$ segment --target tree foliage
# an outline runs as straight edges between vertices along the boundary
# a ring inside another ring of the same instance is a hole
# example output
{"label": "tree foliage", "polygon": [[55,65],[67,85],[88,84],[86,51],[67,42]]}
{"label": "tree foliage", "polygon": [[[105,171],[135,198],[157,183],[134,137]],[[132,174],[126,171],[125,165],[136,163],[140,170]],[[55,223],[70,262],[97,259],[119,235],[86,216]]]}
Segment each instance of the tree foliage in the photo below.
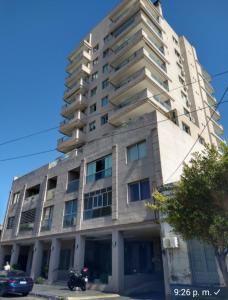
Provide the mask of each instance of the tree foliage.
{"label": "tree foliage", "polygon": [[164,213],[167,222],[173,227],[174,231],[182,235],[183,239],[196,239],[211,244],[214,248],[226,284],[228,284],[228,275],[225,260],[228,253],[228,147],[222,144],[222,155],[213,147],[208,146],[204,152],[194,154],[189,165],[185,164],[183,169],[183,173],[180,180],[174,187],[170,196],[166,196],[156,191],[153,195],[156,204],[148,204],[148,208],[159,210]]}

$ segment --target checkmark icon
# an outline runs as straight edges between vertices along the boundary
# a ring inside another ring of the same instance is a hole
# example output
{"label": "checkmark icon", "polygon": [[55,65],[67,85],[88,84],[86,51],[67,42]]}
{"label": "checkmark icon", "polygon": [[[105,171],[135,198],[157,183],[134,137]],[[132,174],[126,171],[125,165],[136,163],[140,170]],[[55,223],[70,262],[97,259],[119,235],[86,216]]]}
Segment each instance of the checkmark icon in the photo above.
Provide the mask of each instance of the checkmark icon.
{"label": "checkmark icon", "polygon": [[214,295],[218,296],[217,295],[219,294],[220,290],[220,288],[218,291],[214,292]]}

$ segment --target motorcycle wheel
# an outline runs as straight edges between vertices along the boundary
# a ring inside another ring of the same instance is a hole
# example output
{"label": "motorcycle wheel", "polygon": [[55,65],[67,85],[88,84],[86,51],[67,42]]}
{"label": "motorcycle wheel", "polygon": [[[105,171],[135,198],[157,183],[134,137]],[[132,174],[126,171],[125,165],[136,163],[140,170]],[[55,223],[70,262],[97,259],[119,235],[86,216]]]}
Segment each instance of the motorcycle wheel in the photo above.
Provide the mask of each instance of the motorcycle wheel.
{"label": "motorcycle wheel", "polygon": [[72,291],[75,291],[76,289],[76,287],[73,283],[69,282],[68,281],[68,285],[67,283],[69,289]]}

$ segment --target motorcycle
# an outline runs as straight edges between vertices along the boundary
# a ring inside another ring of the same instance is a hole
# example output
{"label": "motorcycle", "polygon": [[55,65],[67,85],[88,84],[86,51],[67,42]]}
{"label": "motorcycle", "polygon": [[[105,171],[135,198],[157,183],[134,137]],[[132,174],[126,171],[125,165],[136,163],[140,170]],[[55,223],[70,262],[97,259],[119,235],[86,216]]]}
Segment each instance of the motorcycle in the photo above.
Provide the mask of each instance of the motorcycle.
{"label": "motorcycle", "polygon": [[68,287],[71,291],[75,290],[77,287],[81,288],[82,291],[86,291],[86,284],[88,281],[88,268],[84,267],[80,272],[76,270],[70,270],[69,275],[69,279],[67,283]]}

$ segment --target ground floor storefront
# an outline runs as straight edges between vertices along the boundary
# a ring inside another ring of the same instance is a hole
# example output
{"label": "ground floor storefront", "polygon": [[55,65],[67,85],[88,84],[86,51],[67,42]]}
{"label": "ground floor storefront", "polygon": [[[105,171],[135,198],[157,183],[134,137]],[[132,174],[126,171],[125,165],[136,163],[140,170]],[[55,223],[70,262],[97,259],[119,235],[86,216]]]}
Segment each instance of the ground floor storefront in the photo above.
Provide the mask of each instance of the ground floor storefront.
{"label": "ground floor storefront", "polygon": [[68,278],[68,273],[71,268],[79,270],[84,266],[88,266],[89,274],[90,287],[96,289],[113,292],[124,292],[129,294],[136,292],[151,292],[170,295],[170,287],[176,284],[191,285],[220,285],[221,281],[212,248],[204,245],[196,241],[191,241],[187,243],[179,239],[177,245],[166,248],[164,241],[164,235],[159,224],[142,224],[140,225],[129,225],[121,228],[99,229],[89,230],[81,232],[58,235],[48,237],[44,236],[37,239],[19,240],[12,243],[5,243],[0,246],[0,260],[1,268],[7,261],[16,268],[24,270],[27,274],[35,279],[42,276],[49,284],[56,283],[66,282]]}
{"label": "ground floor storefront", "polygon": [[68,277],[68,273],[71,268],[80,270],[83,266],[87,266],[89,270],[89,276],[90,284],[100,286],[105,290],[113,291],[117,292],[125,290],[133,290],[141,285],[145,289],[149,286],[153,289],[163,290],[164,286],[163,277],[163,270],[161,246],[160,230],[158,225],[154,224],[150,226],[139,226],[127,227],[123,230],[114,229],[106,230],[91,230],[70,235],[69,234],[48,238],[44,237],[36,240],[18,241],[11,244],[1,246],[1,263],[2,267],[8,260],[11,266],[21,269],[34,278],[43,277],[50,283],[61,281],[66,281]]}

